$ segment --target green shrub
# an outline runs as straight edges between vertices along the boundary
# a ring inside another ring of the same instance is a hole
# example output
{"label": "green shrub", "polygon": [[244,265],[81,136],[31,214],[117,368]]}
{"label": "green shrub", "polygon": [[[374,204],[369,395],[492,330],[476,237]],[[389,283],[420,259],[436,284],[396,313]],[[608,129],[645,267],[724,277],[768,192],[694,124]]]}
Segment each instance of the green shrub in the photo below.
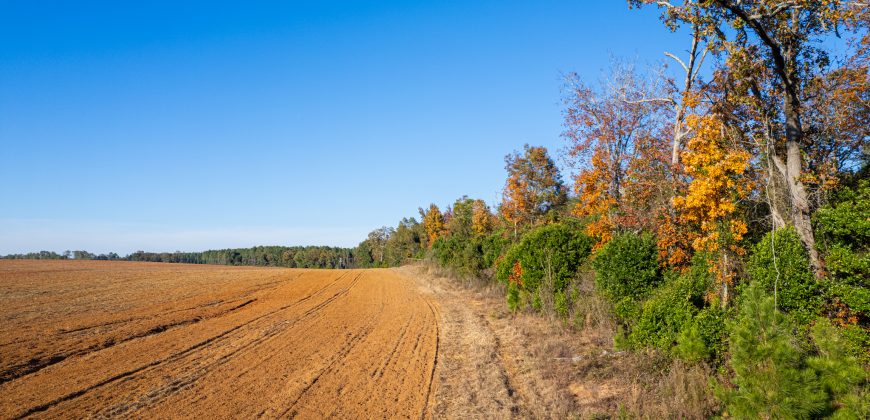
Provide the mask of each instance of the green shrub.
{"label": "green shrub", "polygon": [[834,244],[829,248],[826,258],[827,268],[831,277],[839,283],[841,283],[868,288],[870,279],[870,253],[866,253],[862,255],[841,244]]}
{"label": "green shrub", "polygon": [[824,301],[825,291],[821,283],[817,282],[810,271],[808,257],[796,233],[792,228],[778,230],[772,234],[768,233],[754,247],[748,265],[748,271],[752,280],[758,282],[769,293],[776,293],[776,302],[779,308],[787,312],[802,324],[807,324],[818,314]]}
{"label": "green shrub", "polygon": [[870,331],[860,326],[851,324],[843,326],[840,332],[843,338],[843,346],[848,353],[859,358],[864,366],[870,365],[870,352],[866,349],[870,348]]}
{"label": "green shrub", "polygon": [[596,288],[617,306],[628,306],[628,302],[639,301],[648,295],[662,280],[657,259],[657,250],[655,238],[649,234],[622,233],[616,235],[595,254],[593,265],[596,272]]}
{"label": "green shrub", "polygon": [[837,243],[856,251],[866,251],[870,244],[870,180],[864,179],[858,181],[854,187],[842,187],[836,192],[830,205],[818,209],[814,215],[817,236],[824,242],[833,244]]}
{"label": "green shrub", "polygon": [[711,284],[712,280],[704,258],[699,256],[694,258],[692,268],[681,276],[673,275],[644,302],[641,307],[641,312],[629,336],[630,340],[638,346],[653,346],[666,351],[670,351],[677,341],[678,335],[684,330],[690,329],[695,316],[704,306],[704,294]]}
{"label": "green shrub", "polygon": [[505,230],[500,230],[491,234],[474,239],[480,244],[480,249],[482,253],[481,258],[481,266],[488,268],[493,268],[495,265],[498,259],[510,245],[510,241],[504,231]]}
{"label": "green shrub", "polygon": [[674,345],[678,333],[691,322],[694,314],[698,309],[690,302],[691,297],[681,276],[668,281],[647,300],[642,304],[640,315],[633,326],[629,335],[630,342],[638,346],[652,346],[667,351]]}
{"label": "green shrub", "polygon": [[624,297],[613,304],[613,313],[621,320],[626,323],[631,323],[638,318],[639,318],[642,312],[642,302],[637,301],[631,297]]}
{"label": "green shrub", "polygon": [[726,319],[727,312],[717,307],[707,307],[697,313],[688,327],[683,329],[677,338],[677,346],[673,349],[677,355],[688,361],[710,361],[721,360],[725,353]]}
{"label": "green shrub", "polygon": [[741,300],[738,318],[729,324],[729,336],[730,364],[734,372],[733,384],[737,387],[723,393],[727,416],[739,418],[808,418],[822,413],[826,408],[827,396],[814,370],[804,364],[804,358],[793,334],[788,318],[775,308],[773,297],[766,293],[762,284],[756,281],[745,290]]}
{"label": "green shrub", "polygon": [[486,236],[473,236],[449,235],[438,238],[432,245],[432,254],[442,266],[453,268],[460,273],[478,276],[484,270],[493,267],[494,263],[505,247],[508,241],[502,237],[500,233],[494,233]]}
{"label": "green shrub", "polygon": [[[520,241],[509,249],[497,267],[496,276],[500,281],[508,283],[515,263],[519,262],[522,272],[518,293],[528,294],[531,306],[536,309],[542,309],[544,301],[556,303],[555,298],[556,294],[561,293],[563,300],[566,296],[566,290],[571,280],[590,253],[592,241],[578,226],[562,223],[558,223],[535,228],[524,235]],[[563,302],[565,310],[570,306],[569,302]]]}
{"label": "green shrub", "polygon": [[870,362],[870,329],[866,328],[870,319],[870,179],[865,178],[850,181],[846,179],[846,184],[835,192],[829,205],[822,207],[814,214],[814,225],[820,249],[825,251],[826,268],[829,274],[827,285],[832,312],[846,321],[859,325],[848,325],[842,329],[842,344],[850,354],[858,356],[865,364]]}
{"label": "green shrub", "polygon": [[508,306],[511,311],[515,311],[519,308],[521,301],[520,295],[520,291],[519,287],[515,284],[509,284],[507,288],[507,302]]}

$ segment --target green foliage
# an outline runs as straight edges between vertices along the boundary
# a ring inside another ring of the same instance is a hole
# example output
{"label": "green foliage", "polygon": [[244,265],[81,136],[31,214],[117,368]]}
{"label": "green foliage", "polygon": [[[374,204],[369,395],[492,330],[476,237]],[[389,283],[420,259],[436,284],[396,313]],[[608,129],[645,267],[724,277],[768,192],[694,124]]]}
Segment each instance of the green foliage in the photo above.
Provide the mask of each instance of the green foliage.
{"label": "green foliage", "polygon": [[[211,250],[200,252],[166,252],[160,253],[137,251],[128,255],[126,259],[132,261],[232,265],[271,266],[297,268],[350,268],[355,266],[355,259],[364,263],[366,256],[354,249],[320,246],[297,246],[293,247],[275,246],[256,246],[249,248],[243,248]],[[117,259],[117,254],[111,253],[105,259]],[[94,259],[103,259],[104,255],[93,256]]]}
{"label": "green foliage", "polygon": [[828,251],[826,258],[827,268],[831,277],[839,283],[860,286],[865,288],[868,287],[868,279],[870,279],[870,253],[859,254],[855,252],[847,246],[838,243],[831,246]]}
{"label": "green foliage", "polygon": [[826,242],[842,244],[846,247],[856,251],[865,250],[870,246],[870,180],[863,179],[858,181],[854,187],[844,187],[839,189],[833,198],[831,205],[818,209],[814,215],[814,219],[817,234]]}
{"label": "green foliage", "polygon": [[870,362],[870,330],[867,326],[870,313],[870,180],[864,176],[849,182],[835,193],[829,205],[819,209],[813,217],[820,248],[824,250],[828,273],[828,298],[833,304],[833,314],[848,324],[842,330],[842,345],[850,354],[859,356],[865,364]]}
{"label": "green foliage", "polygon": [[589,254],[592,246],[592,240],[584,234],[579,226],[565,222],[538,227],[525,234],[520,241],[509,249],[497,267],[496,276],[502,282],[509,282],[514,264],[518,261],[522,269],[521,282],[517,290],[530,295],[532,308],[541,309],[543,300],[553,299],[556,311],[560,311],[559,306],[563,307],[562,311],[567,314],[567,286]]}
{"label": "green foliage", "polygon": [[870,418],[870,391],[867,386],[867,374],[858,362],[857,358],[849,354],[846,341],[828,319],[819,318],[811,330],[812,339],[817,349],[817,355],[812,357],[807,360],[808,365],[816,371],[823,388],[828,394],[830,403],[829,410],[834,418]]}
{"label": "green foliage", "polygon": [[451,209],[449,209],[450,215],[445,226],[450,235],[459,238],[470,238],[473,234],[473,222],[474,200],[464,196],[455,201]]}
{"label": "green foliage", "polygon": [[816,231],[822,245],[826,250],[826,261],[831,279],[838,283],[867,288],[870,277],[870,180],[864,179],[858,181],[854,187],[844,187],[837,191],[830,205],[820,208],[814,216]]}
{"label": "green foliage", "polygon": [[724,356],[726,331],[725,324],[727,313],[719,308],[715,307],[707,307],[698,312],[688,327],[683,329],[677,337],[677,346],[673,349],[677,355],[687,361],[718,360]]}
{"label": "green foliage", "polygon": [[521,302],[520,291],[519,287],[515,284],[509,284],[507,288],[507,302],[508,306],[511,311],[515,311],[519,309]]}
{"label": "green foliage", "polygon": [[730,363],[734,373],[733,383],[737,388],[724,392],[723,398],[726,404],[726,415],[738,418],[808,418],[822,413],[826,407],[827,396],[814,370],[805,364],[803,354],[797,344],[787,317],[775,308],[773,297],[766,293],[764,285],[755,280],[744,292],[737,319],[729,323],[730,349],[731,356]]}
{"label": "green foliage", "polygon": [[620,319],[627,322],[631,322],[639,318],[642,311],[641,303],[630,297],[624,297],[613,304],[613,313]]}
{"label": "green foliage", "polygon": [[870,352],[866,349],[870,349],[870,331],[858,325],[853,325],[849,324],[843,326],[840,332],[843,339],[842,343],[844,348],[848,353],[857,357],[861,360],[862,364],[866,366],[870,365]]}
{"label": "green foliage", "polygon": [[[445,226],[447,234],[436,239],[432,244],[432,256],[443,266],[451,268],[462,274],[478,276],[495,265],[495,262],[508,245],[507,235],[503,230],[492,232],[488,229],[475,231],[474,226],[476,204],[486,205],[481,201],[463,196],[457,200],[447,212],[448,216]],[[485,209],[485,216],[489,216],[489,210]]]}
{"label": "green foliage", "polygon": [[593,262],[593,266],[596,271],[596,288],[617,306],[617,314],[621,316],[619,308],[624,308],[630,306],[630,302],[636,302],[647,296],[662,280],[657,259],[657,248],[655,238],[649,234],[622,233],[616,235],[596,253]]}
{"label": "green foliage", "polygon": [[496,262],[504,253],[511,244],[507,233],[503,230],[499,230],[488,235],[476,238],[479,244],[482,255],[481,256],[481,266],[488,268],[491,268],[495,266]]}
{"label": "green foliage", "polygon": [[776,230],[764,236],[761,241],[754,246],[748,265],[748,271],[752,280],[759,283],[769,293],[776,293],[776,301],[779,308],[787,312],[802,324],[807,324],[819,313],[824,302],[825,291],[822,284],[816,281],[811,273],[808,258],[799,238],[792,228]]}
{"label": "green foliage", "polygon": [[[696,256],[690,270],[683,274],[678,276],[672,274],[642,305],[640,315],[633,326],[629,337],[630,341],[639,346],[653,346],[669,352],[674,345],[680,333],[692,327],[694,316],[704,307],[704,294],[710,286],[712,279],[704,259]],[[698,331],[699,338],[702,332]]]}
{"label": "green foliage", "polygon": [[463,274],[479,275],[485,270],[493,267],[495,262],[510,242],[503,236],[503,232],[496,232],[489,235],[481,236],[462,237],[457,235],[449,235],[438,238],[432,245],[432,254],[441,265],[452,268]]}
{"label": "green foliage", "polygon": [[405,263],[408,259],[415,258],[420,258],[425,248],[424,243],[426,234],[423,225],[419,223],[412,217],[403,219],[386,241],[384,245],[384,265],[389,266],[397,266]]}
{"label": "green foliage", "polygon": [[691,302],[691,296],[682,277],[677,277],[669,280],[642,304],[641,314],[632,328],[629,338],[632,343],[641,346],[651,346],[666,350],[670,350],[676,340],[677,334],[690,323],[697,309]]}

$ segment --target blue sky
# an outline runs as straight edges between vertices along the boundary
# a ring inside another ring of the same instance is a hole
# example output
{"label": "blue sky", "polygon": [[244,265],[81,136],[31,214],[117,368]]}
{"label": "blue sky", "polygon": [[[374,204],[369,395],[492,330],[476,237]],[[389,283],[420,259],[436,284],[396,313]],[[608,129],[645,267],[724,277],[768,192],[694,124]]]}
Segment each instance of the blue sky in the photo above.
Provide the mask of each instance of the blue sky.
{"label": "blue sky", "polygon": [[527,143],[560,149],[562,75],[575,71],[588,80],[600,79],[612,56],[652,64],[663,59],[662,51],[684,51],[687,39],[664,28],[655,9],[629,10],[624,1],[384,1],[190,2],[0,1],[0,254],[38,250],[86,249],[95,252],[198,250],[271,244],[353,246],[375,227],[394,224],[432,202],[444,207],[464,194],[496,203],[505,178],[503,156]]}

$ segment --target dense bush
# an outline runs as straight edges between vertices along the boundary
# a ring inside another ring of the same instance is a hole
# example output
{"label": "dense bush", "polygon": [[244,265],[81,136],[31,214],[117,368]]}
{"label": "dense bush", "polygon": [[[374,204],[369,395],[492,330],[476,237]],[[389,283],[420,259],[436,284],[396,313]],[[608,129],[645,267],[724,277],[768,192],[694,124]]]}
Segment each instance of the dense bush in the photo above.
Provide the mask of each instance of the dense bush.
{"label": "dense bush", "polygon": [[519,242],[510,248],[500,262],[496,273],[499,280],[509,284],[509,303],[515,308],[520,304],[519,300],[522,294],[534,308],[540,309],[547,300],[557,312],[567,313],[569,294],[567,286],[589,254],[592,246],[592,240],[582,232],[581,228],[572,224],[559,223],[537,227],[525,234]]}
{"label": "dense bush", "polygon": [[680,275],[672,274],[667,278],[662,286],[654,290],[650,297],[642,303],[640,313],[632,328],[629,338],[631,343],[640,346],[654,346],[666,351],[671,350],[681,332],[692,327],[695,316],[705,306],[704,295],[710,286],[712,281],[705,259],[699,256],[694,259],[691,269]]}
{"label": "dense bush", "polygon": [[851,248],[840,243],[831,245],[826,256],[827,268],[832,279],[839,283],[855,286],[866,287],[870,286],[870,258],[870,253],[864,253],[856,252]]}
{"label": "dense bush", "polygon": [[465,237],[458,235],[451,235],[440,237],[433,243],[432,254],[442,266],[450,267],[462,274],[479,275],[484,271],[494,266],[495,262],[510,242],[505,238],[503,232],[499,231],[488,235],[481,235]]}
{"label": "dense bush", "polygon": [[631,343],[638,346],[652,346],[668,351],[676,341],[677,335],[682,329],[688,327],[698,309],[690,301],[691,297],[683,277],[676,277],[666,281],[662,287],[656,290],[650,298],[643,302],[639,316],[632,328],[628,338]]}
{"label": "dense bush", "polygon": [[822,284],[816,281],[811,272],[808,258],[799,238],[792,228],[776,230],[764,236],[761,241],[754,246],[748,265],[749,274],[752,280],[757,282],[769,293],[776,293],[776,303],[778,308],[790,313],[795,319],[804,324],[814,319],[821,309],[825,293]]}
{"label": "dense bush", "polygon": [[630,319],[635,310],[636,303],[645,297],[661,282],[662,278],[657,260],[658,253],[655,238],[648,234],[623,233],[616,235],[595,254],[593,265],[596,271],[596,288],[614,304],[617,315],[624,319]]}
{"label": "dense bush", "polygon": [[814,216],[817,234],[822,242],[838,243],[856,251],[866,250],[870,245],[870,180],[863,179],[858,181],[854,187],[847,186],[839,189],[834,196],[830,205],[818,209]]}
{"label": "dense bush", "polygon": [[870,180],[859,178],[854,182],[848,182],[833,195],[830,204],[819,209],[814,216],[814,222],[820,247],[825,253],[828,275],[828,296],[831,303],[829,313],[837,318],[839,323],[843,325],[843,345],[851,354],[860,356],[865,363],[870,362],[870,294]]}

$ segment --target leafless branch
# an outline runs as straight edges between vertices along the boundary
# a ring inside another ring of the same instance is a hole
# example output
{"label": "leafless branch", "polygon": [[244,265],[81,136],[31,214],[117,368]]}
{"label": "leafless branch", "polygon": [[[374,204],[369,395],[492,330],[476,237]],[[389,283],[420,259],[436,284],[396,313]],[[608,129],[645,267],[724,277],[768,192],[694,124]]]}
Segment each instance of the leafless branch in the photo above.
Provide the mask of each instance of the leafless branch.
{"label": "leafless branch", "polygon": [[664,55],[674,60],[679,64],[681,65],[685,72],[689,73],[689,69],[685,63],[679,58],[675,55],[671,53],[667,52],[664,52]]}

